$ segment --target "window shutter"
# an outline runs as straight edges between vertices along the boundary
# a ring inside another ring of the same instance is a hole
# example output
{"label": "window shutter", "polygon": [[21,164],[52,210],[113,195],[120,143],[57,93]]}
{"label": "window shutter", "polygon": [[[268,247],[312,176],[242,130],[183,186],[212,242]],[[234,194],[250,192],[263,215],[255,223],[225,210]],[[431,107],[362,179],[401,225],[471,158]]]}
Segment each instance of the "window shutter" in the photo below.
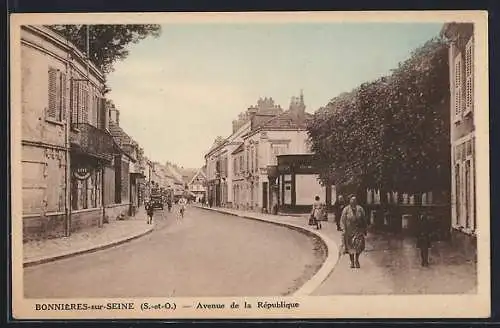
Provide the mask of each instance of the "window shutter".
{"label": "window shutter", "polygon": [[459,120],[461,118],[462,112],[462,62],[461,57],[462,56],[458,55],[455,60],[455,67],[454,71],[455,75],[455,83],[454,98],[455,116],[455,120]]}
{"label": "window shutter", "polygon": [[473,37],[468,42],[466,46],[466,56],[465,60],[466,74],[466,87],[465,94],[466,102],[465,100],[466,110],[467,113],[473,111],[474,99],[473,91],[474,75],[474,70]]}
{"label": "window shutter", "polygon": [[66,119],[67,99],[67,77],[65,73],[61,72],[60,77],[60,92],[61,96],[60,101],[60,115],[61,121],[65,120]]}
{"label": "window shutter", "polygon": [[57,79],[58,73],[57,75],[57,70],[53,68],[49,68],[48,75],[48,107],[47,112],[46,114],[48,119],[56,120],[57,118],[57,109],[58,105],[57,96]]}
{"label": "window shutter", "polygon": [[101,129],[105,130],[107,127],[107,119],[105,103],[105,99],[101,97],[97,97],[98,101],[99,119],[98,125]]}
{"label": "window shutter", "polygon": [[79,122],[79,83],[80,82],[72,80],[72,84],[71,89],[72,87],[71,93],[72,97],[71,102],[72,102],[71,107],[71,123],[74,124],[80,123]]}
{"label": "window shutter", "polygon": [[82,83],[81,86],[82,86],[81,90],[82,94],[81,112],[82,118],[82,122],[85,123],[89,123],[89,96],[88,87],[87,83]]}

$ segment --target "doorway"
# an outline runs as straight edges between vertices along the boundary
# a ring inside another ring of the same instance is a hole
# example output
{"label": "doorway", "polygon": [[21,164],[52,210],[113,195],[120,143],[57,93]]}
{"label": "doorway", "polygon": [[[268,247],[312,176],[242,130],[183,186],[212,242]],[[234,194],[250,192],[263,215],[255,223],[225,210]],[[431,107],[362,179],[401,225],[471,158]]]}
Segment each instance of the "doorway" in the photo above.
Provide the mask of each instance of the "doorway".
{"label": "doorway", "polygon": [[268,182],[263,182],[262,185],[262,197],[263,210],[264,208],[266,212],[269,212],[268,203]]}

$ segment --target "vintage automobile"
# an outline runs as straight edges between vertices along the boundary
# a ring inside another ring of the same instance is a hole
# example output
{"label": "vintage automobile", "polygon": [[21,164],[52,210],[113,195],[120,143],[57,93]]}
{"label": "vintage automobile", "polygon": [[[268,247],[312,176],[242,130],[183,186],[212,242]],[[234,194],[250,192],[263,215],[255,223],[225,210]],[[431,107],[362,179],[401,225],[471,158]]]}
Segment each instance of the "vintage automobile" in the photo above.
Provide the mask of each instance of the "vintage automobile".
{"label": "vintage automobile", "polygon": [[150,201],[153,208],[159,208],[163,210],[164,206],[163,199],[162,195],[158,194],[159,195],[151,195]]}

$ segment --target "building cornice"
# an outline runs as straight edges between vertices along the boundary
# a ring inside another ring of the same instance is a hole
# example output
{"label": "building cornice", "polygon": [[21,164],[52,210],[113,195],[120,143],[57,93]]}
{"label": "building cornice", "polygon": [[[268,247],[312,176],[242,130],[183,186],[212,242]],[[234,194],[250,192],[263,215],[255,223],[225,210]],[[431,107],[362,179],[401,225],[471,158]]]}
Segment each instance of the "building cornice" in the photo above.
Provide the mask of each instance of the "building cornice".
{"label": "building cornice", "polygon": [[[87,62],[86,57],[75,45],[65,38],[57,33],[46,27],[40,26],[27,25],[23,25],[21,28],[39,37],[48,41],[67,53],[71,54],[71,58],[77,60],[82,67],[87,67]],[[89,69],[92,73],[92,75],[98,78],[103,83],[105,79],[104,74],[96,65],[89,61],[88,63]],[[32,45],[33,43],[23,39],[21,34],[21,40]],[[40,44],[36,46],[41,47]],[[50,54],[54,54],[51,51]]]}

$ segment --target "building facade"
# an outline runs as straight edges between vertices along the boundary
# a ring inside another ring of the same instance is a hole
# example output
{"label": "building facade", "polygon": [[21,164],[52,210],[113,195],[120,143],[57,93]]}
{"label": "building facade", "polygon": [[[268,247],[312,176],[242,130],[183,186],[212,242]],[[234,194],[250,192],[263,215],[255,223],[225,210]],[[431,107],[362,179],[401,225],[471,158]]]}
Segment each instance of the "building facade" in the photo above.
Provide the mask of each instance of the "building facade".
{"label": "building facade", "polygon": [[474,87],[475,83],[474,36],[474,23],[450,23],[443,26],[443,33],[450,41],[449,51],[450,99],[451,106],[450,110],[451,124],[450,130],[451,152],[452,195],[451,200],[452,224],[452,231],[461,237],[474,237],[477,229],[476,204],[475,139],[475,129],[474,116],[475,108]]}
{"label": "building facade", "polygon": [[206,185],[207,179],[205,174],[203,168],[200,168],[191,179],[188,183],[188,189],[191,193],[195,195],[197,203],[198,202],[202,202],[204,199],[206,202]]}
{"label": "building facade", "polygon": [[[268,167],[278,165],[278,156],[288,154],[310,154],[308,143],[308,136],[306,128],[306,121],[309,115],[305,111],[304,99],[302,94],[298,97],[293,97],[288,110],[283,112],[280,108],[271,103],[263,112],[271,115],[265,119],[255,116],[259,119],[252,122],[251,130],[243,137],[244,141],[242,152],[234,154],[238,162],[243,156],[243,168],[240,168],[240,176],[243,176],[242,189],[242,202],[237,206],[256,211],[270,212],[278,198],[277,191],[272,187],[268,178]],[[263,110],[259,108],[258,114]],[[270,106],[273,110],[269,110]]]}
{"label": "building facade", "polygon": [[116,150],[111,136],[107,131],[107,116],[103,97],[104,77],[101,71],[86,61],[85,56],[72,44],[48,28],[37,26],[23,26],[21,30],[22,122],[23,217],[24,240],[64,236],[84,227],[103,224],[103,179],[104,167],[112,161]]}

